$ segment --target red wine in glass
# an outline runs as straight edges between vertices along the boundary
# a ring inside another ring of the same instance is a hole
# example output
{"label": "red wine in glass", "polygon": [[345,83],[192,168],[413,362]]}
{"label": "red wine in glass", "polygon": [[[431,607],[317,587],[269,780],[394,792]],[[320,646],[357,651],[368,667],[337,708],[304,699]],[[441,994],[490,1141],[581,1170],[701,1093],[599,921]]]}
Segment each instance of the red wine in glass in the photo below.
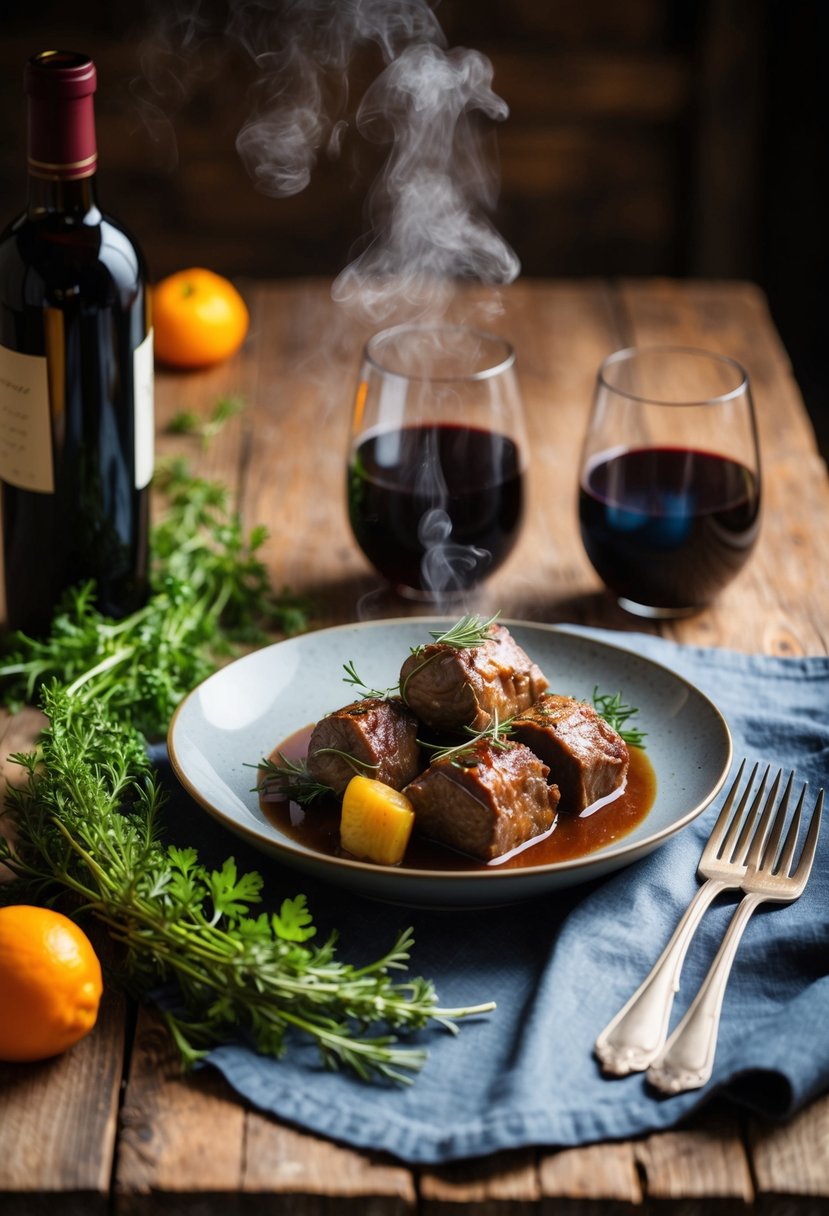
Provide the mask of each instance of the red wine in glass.
{"label": "red wine in glass", "polygon": [[518,445],[512,438],[483,428],[451,423],[411,425],[367,435],[355,450],[348,472],[348,506],[353,535],[368,559],[393,585],[417,593],[461,593],[477,585],[503,562],[517,540],[523,511],[523,462]]}
{"label": "red wine in glass", "polygon": [[668,446],[635,448],[595,455],[584,467],[579,492],[579,513],[582,539],[590,561],[606,585],[624,601],[646,604],[657,610],[686,610],[709,603],[746,563],[758,535],[760,496],[759,481],[755,473],[738,461],[711,452]]}
{"label": "red wine in glass", "polygon": [[748,561],[759,532],[761,484],[758,438],[749,375],[737,361],[721,353],[676,346],[641,346],[618,351],[604,359],[597,372],[592,407],[581,456],[578,505],[583,545],[595,570],[626,611],[652,619],[691,615],[708,606]]}
{"label": "red wine in glass", "polygon": [[347,470],[348,513],[353,536],[367,559],[399,595],[434,602],[461,597],[480,586],[504,561],[517,540],[522,520],[526,442],[513,347],[499,336],[462,325],[412,325],[396,326],[374,335],[366,344],[354,398]]}

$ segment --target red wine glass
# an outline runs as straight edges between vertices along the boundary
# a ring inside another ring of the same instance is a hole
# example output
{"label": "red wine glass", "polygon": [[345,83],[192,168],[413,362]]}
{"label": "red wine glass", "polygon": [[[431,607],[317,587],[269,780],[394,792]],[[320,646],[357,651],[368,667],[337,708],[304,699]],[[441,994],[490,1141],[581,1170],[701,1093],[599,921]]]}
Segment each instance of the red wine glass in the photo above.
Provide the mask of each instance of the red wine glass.
{"label": "red wine glass", "polygon": [[579,490],[579,516],[583,544],[594,569],[624,609],[641,617],[666,618],[691,615],[705,608],[745,565],[757,540],[760,520],[761,476],[756,423],[748,374],[734,359],[700,350],[672,346],[620,350],[605,360],[598,370],[591,415],[582,453]]}
{"label": "red wine glass", "polygon": [[366,558],[400,595],[433,602],[462,596],[483,582],[506,558],[517,540],[522,519],[526,444],[513,347],[501,337],[464,326],[403,325],[376,334],[366,344],[354,402],[347,479],[349,520],[355,537]]}

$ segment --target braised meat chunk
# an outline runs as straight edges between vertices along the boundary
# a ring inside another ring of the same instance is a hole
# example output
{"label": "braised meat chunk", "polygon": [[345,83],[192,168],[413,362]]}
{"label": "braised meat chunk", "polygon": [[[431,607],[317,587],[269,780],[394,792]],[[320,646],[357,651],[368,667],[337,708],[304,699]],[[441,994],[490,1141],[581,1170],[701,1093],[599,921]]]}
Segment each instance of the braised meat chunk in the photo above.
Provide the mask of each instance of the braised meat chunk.
{"label": "braised meat chunk", "polygon": [[559,795],[558,788],[547,784],[548,769],[530,750],[518,743],[494,746],[490,740],[480,740],[458,759],[447,758],[435,760],[428,769],[407,786],[404,792],[414,807],[416,832],[485,861],[494,859],[545,833],[553,826]]}
{"label": "braised meat chunk", "polygon": [[307,767],[313,779],[330,787],[340,796],[355,773],[370,776],[396,789],[401,789],[417,775],[422,765],[417,737],[418,725],[414,715],[400,700],[376,697],[356,701],[327,715],[316,724],[308,744]]}
{"label": "braised meat chunk", "polygon": [[561,813],[577,814],[622,786],[626,779],[629,762],[629,752],[624,740],[596,711],[591,704],[568,697],[547,693],[514,720],[511,736],[528,747],[549,767],[552,778],[561,790]]}
{"label": "braised meat chunk", "polygon": [[400,677],[401,695],[420,720],[435,730],[460,731],[467,727],[476,732],[489,726],[497,713],[500,722],[529,707],[547,687],[547,680],[539,668],[526,654],[502,625],[492,625],[488,639],[480,645],[464,648],[438,642],[427,645],[408,657],[402,667]]}

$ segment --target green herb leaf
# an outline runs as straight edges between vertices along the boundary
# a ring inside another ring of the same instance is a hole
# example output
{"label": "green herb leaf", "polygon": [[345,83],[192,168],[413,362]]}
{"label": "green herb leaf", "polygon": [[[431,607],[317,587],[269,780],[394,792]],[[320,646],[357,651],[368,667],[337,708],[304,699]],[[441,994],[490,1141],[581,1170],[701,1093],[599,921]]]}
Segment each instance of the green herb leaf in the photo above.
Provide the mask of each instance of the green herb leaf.
{"label": "green herb leaf", "polygon": [[500,722],[496,711],[489,726],[478,732],[474,732],[468,727],[464,728],[471,738],[454,745],[437,745],[419,740],[419,745],[433,752],[429,764],[447,759],[461,767],[474,756],[477,745],[485,740],[498,750],[504,750],[508,747],[514,720],[513,716]]}
{"label": "green herb leaf", "polygon": [[256,767],[265,775],[258,787],[258,792],[265,797],[270,796],[279,800],[293,801],[302,806],[307,806],[321,797],[334,794],[332,788],[317,781],[310,774],[305,763],[291,761],[282,752],[278,752],[278,761],[264,757]]}
{"label": "green herb leaf", "polygon": [[624,703],[620,692],[612,695],[608,694],[599,694],[597,685],[593,691],[593,703],[597,713],[619,734],[628,746],[644,749],[646,733],[635,727],[627,727],[626,723],[639,712],[638,708],[632,707]]}
{"label": "green herb leaf", "polygon": [[220,871],[212,871],[208,876],[208,890],[212,900],[214,909],[213,924],[222,916],[236,917],[247,912],[249,904],[256,903],[260,899],[263,881],[256,871],[238,877],[236,864],[234,858],[228,858]]}
{"label": "green herb leaf", "polygon": [[345,673],[343,680],[358,690],[361,699],[376,698],[383,699],[398,692],[398,685],[381,690],[371,688],[362,680],[356,670],[353,660],[349,660],[342,665]]}
{"label": "green herb leaf", "polygon": [[221,397],[207,419],[192,411],[181,411],[174,415],[167,425],[167,433],[174,434],[194,435],[201,438],[203,446],[207,447],[213,438],[217,436],[229,420],[239,414],[245,407],[245,403],[239,396]]}
{"label": "green herb leaf", "polygon": [[316,935],[316,929],[304,895],[299,895],[291,899],[286,899],[282,902],[279,914],[274,914],[272,920],[275,930],[279,937],[287,941],[303,942]]}
{"label": "green herb leaf", "polygon": [[331,747],[315,748],[313,755],[330,754],[338,756],[350,766],[356,774],[364,774],[368,772],[379,770],[380,764],[362,760],[351,753],[344,750]]}
{"label": "green herb leaf", "polygon": [[[478,646],[491,639],[491,628],[501,614],[497,612],[485,620],[478,614],[469,614],[462,617],[446,632],[430,631],[430,636],[434,639],[433,644],[440,644],[447,645],[460,649],[472,648]],[[422,645],[411,650],[415,654],[420,653],[425,647]]]}

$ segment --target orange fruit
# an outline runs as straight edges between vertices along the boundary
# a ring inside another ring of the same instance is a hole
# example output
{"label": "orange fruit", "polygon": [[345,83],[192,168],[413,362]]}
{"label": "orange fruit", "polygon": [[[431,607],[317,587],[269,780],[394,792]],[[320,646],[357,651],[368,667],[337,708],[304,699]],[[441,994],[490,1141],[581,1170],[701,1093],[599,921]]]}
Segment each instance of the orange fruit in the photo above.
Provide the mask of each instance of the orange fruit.
{"label": "orange fruit", "polygon": [[177,368],[207,367],[227,359],[239,349],[246,335],[249,324],[249,313],[242,296],[229,280],[207,269],[193,268],[174,273],[158,282],[152,292],[155,357],[161,362]]}
{"label": "orange fruit", "polygon": [[100,963],[88,938],[72,920],[50,909],[25,905],[14,905],[0,908],[0,1060],[21,1062],[40,1060],[61,1053],[84,1037],[95,1025],[102,991],[102,977]]}

